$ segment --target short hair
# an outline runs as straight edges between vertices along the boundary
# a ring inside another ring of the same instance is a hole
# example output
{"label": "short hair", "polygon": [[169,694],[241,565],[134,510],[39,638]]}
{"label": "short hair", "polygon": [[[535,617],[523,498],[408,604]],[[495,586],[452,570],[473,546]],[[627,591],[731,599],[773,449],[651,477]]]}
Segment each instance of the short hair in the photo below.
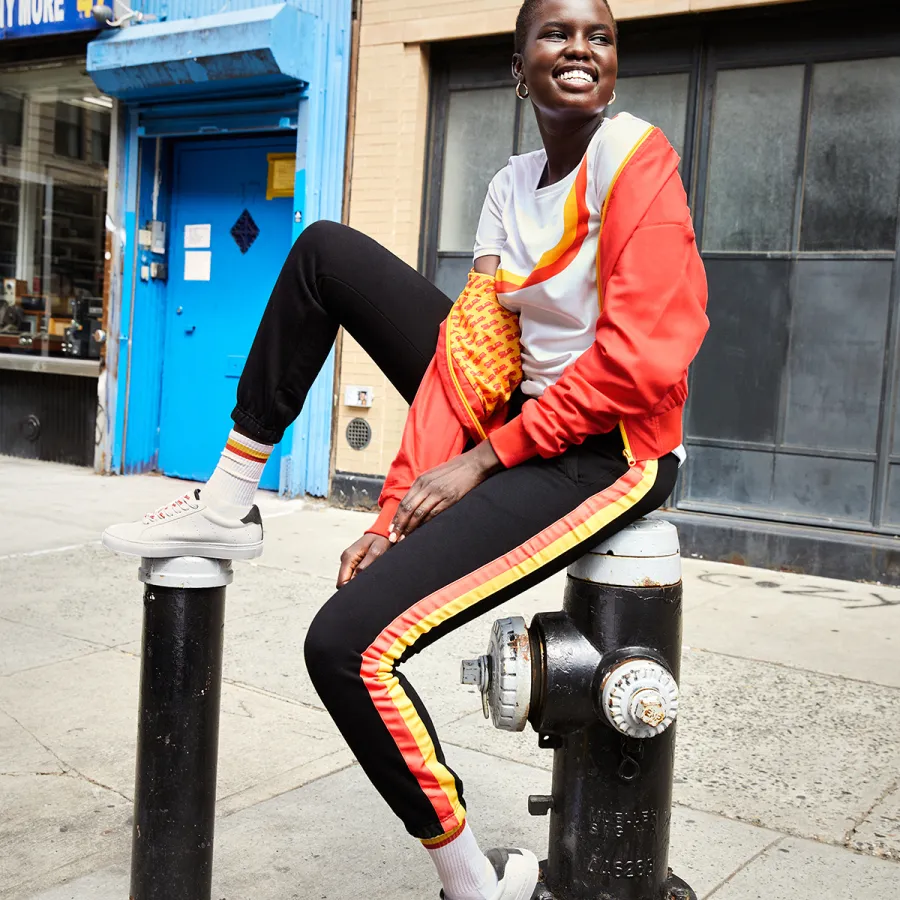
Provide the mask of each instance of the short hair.
{"label": "short hair", "polygon": [[[540,6],[545,0],[524,0],[516,18],[514,42],[514,49],[516,53],[522,53],[527,40],[528,32],[533,23]],[[616,38],[618,38],[618,29],[616,21],[608,0],[601,0],[606,7],[612,17]]]}

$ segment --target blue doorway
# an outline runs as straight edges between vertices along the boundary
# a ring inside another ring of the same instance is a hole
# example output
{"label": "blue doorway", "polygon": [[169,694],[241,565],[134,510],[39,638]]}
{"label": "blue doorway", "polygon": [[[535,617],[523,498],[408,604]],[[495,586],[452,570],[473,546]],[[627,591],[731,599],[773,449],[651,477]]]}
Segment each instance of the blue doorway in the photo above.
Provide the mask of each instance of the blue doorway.
{"label": "blue doorway", "polygon": [[[269,154],[292,154],[296,147],[293,136],[272,136],[236,139],[186,140],[173,145],[172,207],[161,406],[158,467],[164,474],[187,479],[206,481],[214,469],[227,436],[239,378],[261,316],[292,240],[292,198],[286,197],[267,198]],[[274,491],[279,487],[280,446],[267,464],[260,487]]]}

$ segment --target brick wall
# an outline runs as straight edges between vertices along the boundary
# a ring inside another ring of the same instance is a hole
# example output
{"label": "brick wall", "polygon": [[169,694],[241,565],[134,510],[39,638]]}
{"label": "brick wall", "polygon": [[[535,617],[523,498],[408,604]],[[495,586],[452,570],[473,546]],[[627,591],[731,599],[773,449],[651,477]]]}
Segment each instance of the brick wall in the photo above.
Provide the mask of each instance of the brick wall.
{"label": "brick wall", "polygon": [[[424,152],[427,121],[428,63],[427,45],[367,44],[366,17],[373,11],[365,7],[362,22],[352,171],[350,185],[350,225],[374,238],[415,268],[417,263],[420,213],[424,172]],[[407,405],[355,341],[344,334],[341,361],[336,458],[336,470],[379,475],[385,474],[399,443]],[[357,452],[348,445],[345,436],[347,423],[357,415],[369,420],[374,436],[367,449]],[[343,387],[350,383],[373,387],[373,406],[367,410],[347,407],[343,403]],[[374,9],[403,4],[370,0]]]}
{"label": "brick wall", "polygon": [[[427,120],[428,80],[428,46],[430,42],[512,32],[520,0],[455,0],[451,5],[444,0],[361,0],[359,71],[350,194],[350,224],[373,237],[412,266],[417,266]],[[376,475],[385,474],[399,443],[407,407],[356,342],[346,335],[343,339],[335,466],[337,470]],[[786,2],[776,0],[610,0],[619,20]],[[355,452],[345,441],[346,425],[355,415],[368,419],[374,436],[367,449]],[[343,406],[343,386],[350,383],[374,387],[373,407],[367,411]]]}

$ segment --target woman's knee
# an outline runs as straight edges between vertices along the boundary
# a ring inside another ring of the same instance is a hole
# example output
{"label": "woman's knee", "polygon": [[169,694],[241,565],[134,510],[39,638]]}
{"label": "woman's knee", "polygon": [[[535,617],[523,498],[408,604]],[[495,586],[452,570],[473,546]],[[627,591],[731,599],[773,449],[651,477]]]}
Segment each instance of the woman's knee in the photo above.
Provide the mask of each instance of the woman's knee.
{"label": "woman's knee", "polygon": [[333,251],[344,243],[347,233],[350,229],[346,225],[326,220],[318,220],[306,226],[294,243],[291,253],[292,257],[298,254],[308,255],[313,254],[317,259]]}
{"label": "woman's knee", "polygon": [[315,616],[309,628],[304,644],[304,657],[311,679],[318,684],[323,680],[352,669],[359,670],[361,654],[355,647],[344,616],[334,614],[332,602],[328,602]]}

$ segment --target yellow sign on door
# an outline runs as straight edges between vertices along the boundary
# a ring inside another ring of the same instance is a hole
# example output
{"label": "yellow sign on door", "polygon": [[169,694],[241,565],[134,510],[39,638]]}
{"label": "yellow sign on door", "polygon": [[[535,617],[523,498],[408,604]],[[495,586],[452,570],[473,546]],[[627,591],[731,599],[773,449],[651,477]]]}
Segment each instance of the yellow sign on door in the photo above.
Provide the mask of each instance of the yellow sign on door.
{"label": "yellow sign on door", "polygon": [[266,155],[268,160],[268,171],[266,199],[270,200],[283,197],[292,198],[294,194],[294,185],[296,161],[296,156],[292,153],[271,153]]}

